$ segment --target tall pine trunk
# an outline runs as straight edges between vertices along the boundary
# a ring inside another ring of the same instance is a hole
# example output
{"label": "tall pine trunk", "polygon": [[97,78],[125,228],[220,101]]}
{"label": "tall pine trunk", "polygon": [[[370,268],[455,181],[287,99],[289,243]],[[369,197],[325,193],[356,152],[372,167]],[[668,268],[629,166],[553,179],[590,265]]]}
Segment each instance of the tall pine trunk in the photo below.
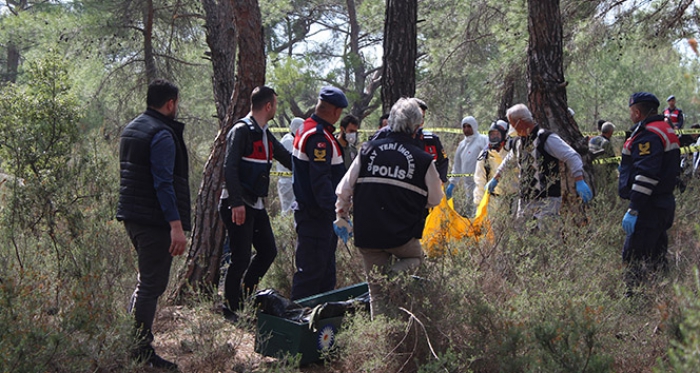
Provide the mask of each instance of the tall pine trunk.
{"label": "tall pine trunk", "polygon": [[144,46],[143,44],[144,52],[144,59],[147,82],[155,80],[158,76],[154,53],[153,46],[153,33],[154,13],[153,0],[148,0],[143,2],[143,21],[144,25],[143,28]]}
{"label": "tall pine trunk", "polygon": [[[586,140],[581,133],[573,116],[569,113],[566,88],[567,84],[564,77],[563,66],[563,41],[562,20],[560,10],[560,0],[528,0],[528,22],[529,40],[527,54],[528,104],[535,120],[541,127],[552,130],[584,157],[585,172],[589,185],[592,185],[592,175],[587,144]],[[562,185],[566,202],[573,202],[572,196],[576,196],[573,180],[567,177],[568,173],[564,166],[562,170]]]}
{"label": "tall pine trunk", "polygon": [[[236,80],[232,73],[224,76],[214,75],[214,90],[221,89],[218,83],[222,86],[235,80],[234,89],[225,112],[223,124],[215,139],[212,151],[205,165],[202,182],[196,201],[194,225],[185,273],[180,276],[180,284],[170,299],[179,301],[193,289],[198,290],[213,289],[218,274],[225,230],[217,212],[218,202],[224,180],[224,172],[223,167],[226,148],[226,135],[236,120],[248,114],[250,107],[250,94],[255,87],[264,84],[266,63],[261,15],[258,0],[222,0],[219,4],[219,11],[230,11],[233,18],[238,54],[236,61]],[[213,34],[206,37],[210,44],[225,45],[213,42],[215,38],[226,37],[217,33],[222,31],[226,34],[227,28],[207,27],[207,31]],[[230,58],[230,53],[216,53],[212,52],[212,58]],[[227,61],[212,61],[215,66],[226,66]],[[229,15],[218,14],[225,23]],[[230,5],[222,3],[226,1],[231,1]],[[219,82],[225,78],[229,82]],[[221,94],[226,94],[224,88]]]}
{"label": "tall pine trunk", "polygon": [[402,97],[413,97],[415,93],[415,87],[416,69],[415,65],[417,54],[417,13],[418,7],[417,0],[387,0],[386,9],[383,49],[383,67],[381,96],[383,112],[387,113],[395,102]]}

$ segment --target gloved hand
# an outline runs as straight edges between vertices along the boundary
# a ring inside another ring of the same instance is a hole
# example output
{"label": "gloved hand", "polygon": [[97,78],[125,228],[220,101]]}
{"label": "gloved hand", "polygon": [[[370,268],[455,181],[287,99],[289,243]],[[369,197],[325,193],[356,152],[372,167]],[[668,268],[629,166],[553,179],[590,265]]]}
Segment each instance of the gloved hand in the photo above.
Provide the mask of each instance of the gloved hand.
{"label": "gloved hand", "polygon": [[637,220],[637,215],[631,215],[629,209],[625,214],[622,220],[622,226],[627,235],[631,235],[634,231]]}
{"label": "gloved hand", "polygon": [[581,197],[584,203],[588,203],[593,197],[592,191],[584,180],[578,180],[580,181],[576,181],[575,185],[576,191],[579,197]]}
{"label": "gloved hand", "polygon": [[351,221],[347,218],[337,217],[333,224],[334,232],[346,245],[350,237],[352,237],[353,229]]}
{"label": "gloved hand", "polygon": [[486,188],[490,194],[494,194],[495,189],[498,184],[498,179],[494,178],[493,178],[486,184]]}
{"label": "gloved hand", "polygon": [[451,183],[449,183],[446,188],[445,191],[446,198],[449,199],[453,197],[453,192],[455,185]]}

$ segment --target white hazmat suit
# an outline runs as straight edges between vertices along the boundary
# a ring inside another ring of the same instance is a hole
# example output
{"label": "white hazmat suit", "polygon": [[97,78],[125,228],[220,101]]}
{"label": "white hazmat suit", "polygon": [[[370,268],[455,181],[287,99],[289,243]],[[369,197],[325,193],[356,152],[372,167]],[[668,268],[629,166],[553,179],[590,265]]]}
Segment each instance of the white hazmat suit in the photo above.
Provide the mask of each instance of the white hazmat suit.
{"label": "white hazmat suit", "polygon": [[473,116],[467,116],[461,120],[462,129],[466,125],[472,126],[473,134],[464,138],[458,145],[454,158],[452,170],[452,174],[469,174],[472,176],[454,176],[449,179],[450,183],[460,186],[462,191],[466,196],[466,201],[465,214],[470,217],[474,215],[475,209],[473,202],[473,191],[475,186],[473,176],[475,170],[477,159],[484,148],[488,146],[488,137],[478,133],[478,123]]}
{"label": "white hazmat suit", "polygon": [[[280,201],[280,210],[282,214],[290,212],[292,204],[295,200],[293,189],[292,176],[280,176],[278,179],[277,188]],[[294,137],[303,124],[304,120],[301,118],[294,118],[290,124],[290,132],[285,134],[279,142],[289,151],[292,152]],[[276,171],[281,172],[290,172],[292,171],[283,166],[278,162],[276,165]]]}

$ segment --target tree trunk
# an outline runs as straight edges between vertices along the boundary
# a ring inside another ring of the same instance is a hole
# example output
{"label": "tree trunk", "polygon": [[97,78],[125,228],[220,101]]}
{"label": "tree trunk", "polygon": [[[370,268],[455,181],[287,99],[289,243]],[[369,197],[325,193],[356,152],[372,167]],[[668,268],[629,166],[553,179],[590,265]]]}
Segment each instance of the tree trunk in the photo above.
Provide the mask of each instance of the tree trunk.
{"label": "tree trunk", "polygon": [[[359,50],[359,28],[354,0],[348,0],[346,1],[349,24],[349,31],[350,41],[349,45],[350,49],[347,60],[349,60],[352,69],[354,80],[354,90],[360,94],[364,93],[365,76],[362,59]],[[360,103],[361,102],[356,101],[351,108],[351,114],[361,119],[363,118],[363,113],[364,109]]]}
{"label": "tree trunk", "polygon": [[234,25],[233,5],[231,0],[202,0],[206,16],[205,28],[207,33],[206,40],[210,50],[210,57],[213,69],[212,84],[217,113],[221,129],[225,124],[225,117],[234,88],[235,74],[236,35]]}
{"label": "tree trunk", "polygon": [[149,83],[157,78],[157,71],[153,48],[153,31],[154,13],[153,0],[148,0],[143,3],[143,19],[144,25],[143,29],[144,45],[144,58],[146,78]]}
{"label": "tree trunk", "polygon": [[3,77],[3,81],[15,83],[17,78],[20,58],[20,52],[18,47],[13,43],[8,43],[7,48],[7,66],[6,73]]}
{"label": "tree trunk", "polygon": [[[18,75],[18,70],[21,56],[20,51],[20,45],[18,45],[12,41],[7,42],[7,52],[6,72],[4,75],[0,75],[0,82],[8,82],[15,83]],[[10,1],[6,2],[6,9],[11,14],[18,17],[21,13],[30,9],[29,4],[27,0],[20,0],[18,1]]]}
{"label": "tree trunk", "polygon": [[503,79],[503,86],[500,93],[500,100],[497,112],[497,118],[504,119],[505,121],[507,109],[514,105],[515,97],[516,87],[522,74],[522,68],[517,64],[512,64],[508,66]]}
{"label": "tree trunk", "polygon": [[582,148],[587,146],[574,119],[568,112],[568,108],[566,88],[567,83],[564,78],[563,67],[562,24],[559,5],[559,0],[528,0],[528,9],[529,13],[528,24],[529,35],[527,70],[528,78],[528,101],[535,120],[541,127],[553,130],[583,154]]}
{"label": "tree trunk", "polygon": [[[563,40],[562,21],[560,11],[560,0],[528,0],[528,23],[529,39],[527,55],[528,97],[529,107],[536,122],[542,127],[554,131],[584,157],[585,171],[588,182],[592,186],[592,175],[586,139],[582,135],[573,117],[568,111],[566,87],[568,83],[564,80],[563,65]],[[572,180],[562,177],[562,185],[565,197],[576,195]],[[568,173],[562,167],[562,176]]]}
{"label": "tree trunk", "polygon": [[417,53],[417,0],[387,0],[383,49],[383,66],[381,100],[382,98],[383,112],[389,112],[392,105],[401,97],[413,97],[415,93],[415,64]]}
{"label": "tree trunk", "polygon": [[237,77],[232,95],[224,119],[224,124],[215,139],[213,149],[205,165],[202,182],[197,197],[192,242],[188,255],[187,266],[178,287],[171,296],[171,300],[179,301],[193,289],[198,290],[213,289],[219,272],[221,252],[225,231],[218,215],[217,206],[224,179],[223,167],[226,148],[226,135],[237,119],[247,115],[250,109],[250,95],[254,87],[264,84],[265,76],[265,58],[263,31],[260,9],[257,0],[231,0],[235,32],[238,46]]}

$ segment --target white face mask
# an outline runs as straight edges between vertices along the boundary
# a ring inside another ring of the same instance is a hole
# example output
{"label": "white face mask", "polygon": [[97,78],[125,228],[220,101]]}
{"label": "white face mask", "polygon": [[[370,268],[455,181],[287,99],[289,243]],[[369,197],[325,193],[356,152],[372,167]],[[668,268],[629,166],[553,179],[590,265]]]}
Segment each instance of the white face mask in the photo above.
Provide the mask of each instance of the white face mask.
{"label": "white face mask", "polygon": [[345,138],[348,143],[352,145],[355,145],[357,142],[357,132],[353,132],[355,133],[345,133]]}

